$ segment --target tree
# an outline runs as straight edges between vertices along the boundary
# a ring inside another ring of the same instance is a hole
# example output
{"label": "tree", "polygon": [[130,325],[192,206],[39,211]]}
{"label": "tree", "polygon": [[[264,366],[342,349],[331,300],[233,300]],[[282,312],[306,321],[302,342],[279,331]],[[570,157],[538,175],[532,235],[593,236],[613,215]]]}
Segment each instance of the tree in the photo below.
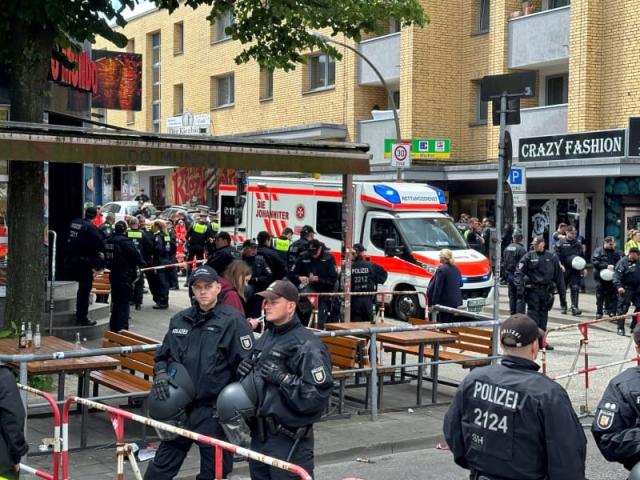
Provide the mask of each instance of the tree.
{"label": "tree", "polygon": [[[235,21],[226,32],[246,46],[236,60],[239,64],[254,59],[264,67],[289,70],[304,59],[303,52],[309,49],[318,48],[340,58],[334,46],[308,33],[312,30],[329,28],[333,35],[341,34],[358,41],[362,32],[377,31],[383,21],[394,18],[406,25],[424,25],[428,20],[417,0],[154,0],[158,7],[172,11],[179,7],[211,6],[210,21],[231,10]],[[11,119],[15,121],[41,123],[43,116],[51,55],[69,67],[69,63],[56,49],[70,47],[79,48],[77,43],[86,40],[93,42],[98,35],[121,47],[126,46],[127,38],[110,25],[125,26],[126,22],[122,15],[125,8],[133,8],[139,0],[121,0],[117,7],[109,0],[4,0],[0,14],[0,38],[7,39],[0,44],[0,64],[7,66],[10,81]],[[40,277],[44,275],[42,258],[34,253],[42,251],[43,234],[45,227],[43,217],[44,183],[43,166],[40,162],[11,161],[9,167],[8,217],[10,223],[6,318],[11,322],[29,321],[38,323],[44,304],[44,289],[38,288]]]}

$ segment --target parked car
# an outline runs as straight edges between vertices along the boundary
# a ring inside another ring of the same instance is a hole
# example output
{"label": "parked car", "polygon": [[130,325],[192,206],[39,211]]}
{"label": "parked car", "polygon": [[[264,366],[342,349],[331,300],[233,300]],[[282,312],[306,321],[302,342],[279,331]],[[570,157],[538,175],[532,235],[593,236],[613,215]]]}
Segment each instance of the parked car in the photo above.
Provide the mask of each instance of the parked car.
{"label": "parked car", "polygon": [[200,210],[191,207],[181,206],[170,206],[158,214],[158,218],[165,220],[170,220],[172,216],[178,213],[185,213],[187,217],[190,224],[194,222],[193,216],[200,213]]}
{"label": "parked car", "polygon": [[[102,207],[102,213],[105,217],[107,213],[112,213],[115,215],[116,221],[125,220],[130,216],[134,215],[139,208],[138,202],[132,200],[130,201],[118,201],[106,203]],[[148,210],[149,214],[148,219],[155,219],[158,213],[154,205],[150,203],[145,203],[142,207]]]}

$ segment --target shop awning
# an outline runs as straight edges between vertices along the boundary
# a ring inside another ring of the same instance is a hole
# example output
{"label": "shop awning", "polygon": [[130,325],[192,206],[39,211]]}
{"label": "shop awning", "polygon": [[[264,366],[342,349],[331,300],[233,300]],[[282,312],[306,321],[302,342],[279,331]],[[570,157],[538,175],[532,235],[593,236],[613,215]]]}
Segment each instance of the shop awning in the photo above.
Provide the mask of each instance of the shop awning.
{"label": "shop awning", "polygon": [[231,137],[186,136],[130,131],[121,131],[11,122],[0,122],[0,160],[49,161],[53,162],[128,165],[182,166],[247,170],[276,171],[335,174],[369,174],[369,145],[337,142],[280,141]]}

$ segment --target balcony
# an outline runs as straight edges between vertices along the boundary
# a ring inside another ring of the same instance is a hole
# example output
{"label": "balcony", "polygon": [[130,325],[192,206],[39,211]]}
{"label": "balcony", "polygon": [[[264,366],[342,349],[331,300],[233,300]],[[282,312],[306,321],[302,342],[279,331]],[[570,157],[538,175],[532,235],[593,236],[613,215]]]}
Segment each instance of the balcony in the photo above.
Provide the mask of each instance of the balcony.
{"label": "balcony", "polygon": [[395,123],[391,111],[385,111],[380,117],[369,120],[365,120],[359,121],[359,136],[358,141],[362,143],[367,143],[371,146],[369,151],[372,155],[371,164],[388,164],[390,161],[384,158],[384,138],[395,138],[396,134]]}
{"label": "balcony", "polygon": [[509,20],[509,37],[508,68],[515,68],[537,69],[542,66],[548,66],[568,63],[569,52],[570,22],[570,6],[566,6],[520,17]]}
{"label": "balcony", "polygon": [[[398,85],[400,78],[400,32],[398,32],[362,41],[359,45],[359,50],[380,72],[385,81],[392,85]],[[363,86],[382,86],[379,78],[367,63],[358,56],[359,76],[359,84]]]}
{"label": "balcony", "polygon": [[509,128],[511,134],[513,146],[513,158],[519,157],[519,139],[524,138],[541,136],[566,134],[568,130],[567,123],[568,104],[553,105],[521,109],[521,123],[518,125],[511,125]]}

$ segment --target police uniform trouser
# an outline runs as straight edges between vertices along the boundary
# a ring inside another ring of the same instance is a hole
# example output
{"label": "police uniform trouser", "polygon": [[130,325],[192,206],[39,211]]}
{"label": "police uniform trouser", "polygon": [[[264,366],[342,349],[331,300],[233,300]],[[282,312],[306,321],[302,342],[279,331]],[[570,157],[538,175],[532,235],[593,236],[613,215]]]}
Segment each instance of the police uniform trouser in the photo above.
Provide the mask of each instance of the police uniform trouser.
{"label": "police uniform trouser", "polygon": [[78,322],[86,322],[88,319],[89,299],[93,282],[93,270],[89,267],[79,267],[74,273],[75,280],[78,281],[78,287],[76,299],[76,318]]}
{"label": "police uniform trouser", "polygon": [[369,321],[371,320],[373,304],[373,296],[351,296],[351,322],[360,321]]}
{"label": "police uniform trouser", "polygon": [[317,318],[318,328],[323,329],[325,324],[328,320],[331,306],[331,298],[327,296],[319,296],[318,299],[318,314]]}
{"label": "police uniform trouser", "polygon": [[129,301],[131,293],[130,276],[127,272],[111,271],[109,275],[111,287],[112,304],[111,305],[111,313],[109,325],[109,329],[114,332],[129,328],[128,322],[130,311],[130,305]]}
{"label": "police uniform trouser", "polygon": [[[564,279],[566,287],[565,292],[570,289],[571,301],[571,306],[578,308],[578,301],[580,290],[580,285],[582,277],[581,272],[570,267],[565,267],[566,269],[564,273]],[[562,306],[566,307],[566,292],[565,295],[560,295],[560,301]]]}
{"label": "police uniform trouser", "polygon": [[[169,480],[176,477],[191,446],[193,441],[184,437],[178,437],[174,440],[161,442],[155,457],[145,473],[144,480]],[[217,417],[214,417],[214,410],[211,406],[194,408],[190,413],[185,424],[184,428],[201,434],[223,440],[227,439]],[[209,480],[214,478],[214,448],[208,445],[198,444],[200,452],[200,471],[196,478],[198,480]],[[233,467],[233,453],[223,452],[223,474],[226,479],[231,472]]]}
{"label": "police uniform trouser", "polygon": [[187,261],[189,262],[187,265],[187,283],[188,283],[192,270],[192,263],[193,259],[199,260],[204,259],[204,249],[200,249],[193,247],[189,247],[188,250]]}
{"label": "police uniform trouser", "polygon": [[599,316],[603,314],[603,306],[611,317],[614,315],[617,309],[617,292],[612,281],[597,281],[596,292],[596,312]]}
{"label": "police uniform trouser", "polygon": [[134,304],[139,305],[143,304],[144,282],[144,275],[141,271],[133,286],[131,298],[131,300]]}
{"label": "police uniform trouser", "polygon": [[527,288],[526,293],[527,315],[534,320],[540,329],[547,331],[548,312],[552,303],[553,296],[545,286],[535,286],[532,288]]}
{"label": "police uniform trouser", "polygon": [[[264,442],[256,435],[252,435],[251,449],[260,453],[277,458],[281,460],[286,460],[294,443],[294,439],[283,433],[275,433],[265,432]],[[304,438],[300,440],[294,453],[289,461],[303,468],[307,473],[313,477],[314,461],[314,446],[313,429]],[[251,480],[287,480],[300,479],[297,475],[267,465],[262,463],[249,460],[249,465]]]}
{"label": "police uniform trouser", "polygon": [[168,305],[169,297],[169,282],[167,269],[160,269],[156,271],[155,283],[156,281],[156,298],[157,296],[156,304],[163,306]]}
{"label": "police uniform trouser", "polygon": [[[172,267],[167,269],[167,280],[170,288],[174,288],[175,289],[179,288],[178,279],[178,271],[177,267]],[[174,264],[178,263],[177,257],[173,256],[170,263]]]}
{"label": "police uniform trouser", "polygon": [[[635,306],[634,312],[640,312],[640,286],[634,287],[630,286],[625,288],[625,293],[618,296],[617,315],[625,315],[628,311],[631,304]],[[618,328],[624,328],[625,320],[618,320]],[[630,327],[632,331],[636,324],[636,319],[634,315]]]}
{"label": "police uniform trouser", "polygon": [[518,295],[518,288],[515,283],[513,277],[513,273],[507,273],[507,283],[510,313],[512,315],[516,313],[520,313],[524,314],[526,308],[524,302],[524,300],[521,295]]}

